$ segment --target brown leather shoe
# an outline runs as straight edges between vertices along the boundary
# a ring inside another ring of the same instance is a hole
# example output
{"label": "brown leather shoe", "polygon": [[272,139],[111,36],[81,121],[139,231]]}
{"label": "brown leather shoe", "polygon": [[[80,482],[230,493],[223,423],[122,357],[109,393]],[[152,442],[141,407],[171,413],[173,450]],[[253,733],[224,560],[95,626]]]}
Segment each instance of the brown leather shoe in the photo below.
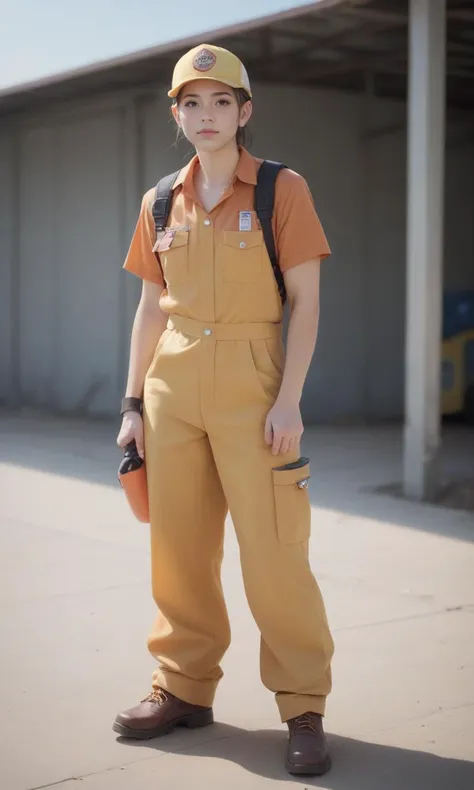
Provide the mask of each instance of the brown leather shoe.
{"label": "brown leather shoe", "polygon": [[190,728],[202,727],[213,723],[213,709],[190,704],[179,699],[167,691],[159,689],[153,691],[138,705],[118,715],[113,725],[113,730],[124,737],[139,739],[150,739],[166,734],[177,726],[184,726]]}
{"label": "brown leather shoe", "polygon": [[290,733],[286,764],[286,769],[290,774],[299,775],[312,775],[319,776],[324,774],[332,767],[326,739],[323,728],[322,715],[312,712],[308,712],[287,721]]}

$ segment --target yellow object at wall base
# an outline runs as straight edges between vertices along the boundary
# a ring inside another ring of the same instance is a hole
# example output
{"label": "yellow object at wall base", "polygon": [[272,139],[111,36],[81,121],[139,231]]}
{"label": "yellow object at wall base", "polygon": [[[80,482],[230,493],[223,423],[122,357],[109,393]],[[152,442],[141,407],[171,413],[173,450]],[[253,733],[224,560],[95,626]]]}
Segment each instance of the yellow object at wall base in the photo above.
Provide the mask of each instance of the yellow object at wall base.
{"label": "yellow object at wall base", "polygon": [[470,344],[474,344],[474,329],[460,333],[442,343],[442,399],[441,403],[443,415],[455,414],[464,411],[466,393],[470,382],[474,384],[474,378],[469,370],[467,349]]}

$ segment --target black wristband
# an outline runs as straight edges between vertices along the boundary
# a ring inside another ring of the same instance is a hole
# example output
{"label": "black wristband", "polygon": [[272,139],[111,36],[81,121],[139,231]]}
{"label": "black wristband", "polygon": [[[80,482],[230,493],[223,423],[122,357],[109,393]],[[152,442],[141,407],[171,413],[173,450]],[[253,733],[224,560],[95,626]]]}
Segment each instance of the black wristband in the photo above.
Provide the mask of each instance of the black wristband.
{"label": "black wristband", "polygon": [[129,411],[138,412],[136,413],[142,414],[142,407],[143,403],[142,399],[133,397],[123,397],[121,403],[121,409],[120,414],[122,415]]}

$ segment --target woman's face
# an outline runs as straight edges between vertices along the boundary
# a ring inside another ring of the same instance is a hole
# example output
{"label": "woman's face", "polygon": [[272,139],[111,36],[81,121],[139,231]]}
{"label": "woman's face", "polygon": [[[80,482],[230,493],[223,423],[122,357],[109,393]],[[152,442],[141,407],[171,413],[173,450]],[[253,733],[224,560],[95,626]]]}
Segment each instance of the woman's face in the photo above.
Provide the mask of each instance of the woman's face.
{"label": "woman's face", "polygon": [[227,145],[230,141],[234,140],[239,126],[245,126],[252,114],[252,104],[250,100],[240,109],[232,88],[220,82],[208,80],[194,80],[186,85],[182,90],[178,99],[179,103],[172,108],[174,118],[188,140],[199,150],[212,152],[219,150]]}

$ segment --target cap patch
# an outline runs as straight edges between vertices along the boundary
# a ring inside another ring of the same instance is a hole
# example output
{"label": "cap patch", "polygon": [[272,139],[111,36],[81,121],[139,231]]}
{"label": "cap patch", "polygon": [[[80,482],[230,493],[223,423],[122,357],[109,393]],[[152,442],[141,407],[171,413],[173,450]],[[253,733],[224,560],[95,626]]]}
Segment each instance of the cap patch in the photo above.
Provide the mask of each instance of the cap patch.
{"label": "cap patch", "polygon": [[193,60],[193,66],[197,71],[204,72],[208,71],[215,65],[216,61],[216,56],[213,52],[209,50],[204,48],[198,52],[195,56]]}

